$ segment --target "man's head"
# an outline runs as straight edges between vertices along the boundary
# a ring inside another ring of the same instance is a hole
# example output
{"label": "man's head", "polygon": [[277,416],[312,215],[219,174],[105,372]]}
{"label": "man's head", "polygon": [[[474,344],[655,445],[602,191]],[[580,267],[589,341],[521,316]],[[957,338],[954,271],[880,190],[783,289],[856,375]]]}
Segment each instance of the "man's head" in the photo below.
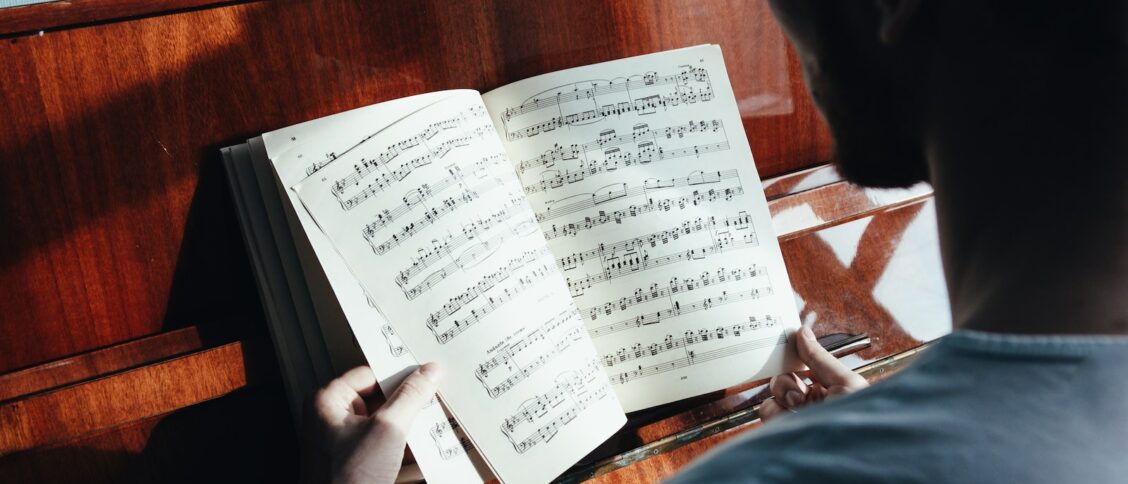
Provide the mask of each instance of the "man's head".
{"label": "man's head", "polygon": [[954,320],[958,326],[1004,332],[1083,332],[1128,333],[1128,313],[1122,299],[1128,287],[1128,0],[772,0],[772,7],[801,60],[809,89],[835,136],[838,168],[851,181],[870,186],[903,186],[927,179],[934,187],[940,242]]}
{"label": "man's head", "polygon": [[873,186],[905,186],[937,176],[934,146],[960,144],[963,151],[979,149],[1018,130],[1027,130],[1032,114],[1057,114],[1077,120],[1094,115],[1092,100],[1083,98],[1090,92],[1108,93],[1080,87],[1123,78],[1108,73],[1123,73],[1127,26],[1123,0],[1097,0],[1081,2],[962,0],[772,0],[772,7],[798,54],[811,93],[829,125],[836,144],[836,161],[842,174],[856,183]]}
{"label": "man's head", "polygon": [[904,187],[928,179],[928,168],[921,143],[921,115],[924,68],[927,63],[920,33],[909,30],[917,17],[920,2],[915,0],[877,2],[873,0],[859,1],[780,0],[772,2],[772,7],[791,40],[801,61],[809,90],[828,123],[835,140],[835,160],[842,175],[857,183],[870,186]]}

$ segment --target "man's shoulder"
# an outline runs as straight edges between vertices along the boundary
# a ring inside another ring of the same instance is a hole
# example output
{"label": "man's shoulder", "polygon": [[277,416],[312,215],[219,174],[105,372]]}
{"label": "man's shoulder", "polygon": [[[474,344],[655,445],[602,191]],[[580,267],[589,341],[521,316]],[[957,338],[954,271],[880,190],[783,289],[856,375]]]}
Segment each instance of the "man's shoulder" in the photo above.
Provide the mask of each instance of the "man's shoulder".
{"label": "man's shoulder", "polygon": [[970,334],[947,339],[924,354],[911,367],[865,390],[786,415],[721,447],[693,465],[674,482],[1062,482],[1069,481],[1102,482],[1121,481],[1128,470],[1122,451],[1128,443],[1128,416],[1123,407],[1123,395],[1128,393],[1128,383],[1118,378],[1128,360],[1124,349],[1128,340],[1113,344],[1066,338],[1025,338]]}
{"label": "man's shoulder", "polygon": [[923,417],[919,407],[912,409],[905,399],[888,395],[895,392],[891,385],[884,388],[875,388],[786,415],[756,431],[737,438],[712,452],[677,478],[674,482],[857,482],[866,481],[929,482],[929,472],[921,465],[890,465],[892,461],[917,460],[921,451],[926,451],[920,446],[951,445],[963,435],[958,429],[958,418],[939,411]]}

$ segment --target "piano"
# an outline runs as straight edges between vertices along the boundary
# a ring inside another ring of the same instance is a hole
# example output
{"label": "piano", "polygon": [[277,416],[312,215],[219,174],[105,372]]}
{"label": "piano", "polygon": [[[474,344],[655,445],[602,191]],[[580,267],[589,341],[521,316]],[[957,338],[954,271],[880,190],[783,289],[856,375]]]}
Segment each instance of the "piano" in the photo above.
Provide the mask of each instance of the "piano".
{"label": "piano", "polygon": [[[219,148],[283,126],[398,97],[461,86],[485,90],[539,73],[679,47],[715,42],[722,47],[804,322],[851,354],[845,361],[874,381],[898,370],[931,341],[951,331],[931,191],[926,185],[902,190],[867,190],[848,184],[831,167],[832,139],[804,87],[800,65],[765,2],[569,1],[395,2],[350,1],[78,0],[0,9],[0,161],[0,259],[0,482],[293,481],[297,475],[298,435],[289,414],[277,362],[220,160]],[[628,426],[561,477],[562,482],[639,482],[665,478],[723,440],[757,429],[763,381],[631,414]]]}

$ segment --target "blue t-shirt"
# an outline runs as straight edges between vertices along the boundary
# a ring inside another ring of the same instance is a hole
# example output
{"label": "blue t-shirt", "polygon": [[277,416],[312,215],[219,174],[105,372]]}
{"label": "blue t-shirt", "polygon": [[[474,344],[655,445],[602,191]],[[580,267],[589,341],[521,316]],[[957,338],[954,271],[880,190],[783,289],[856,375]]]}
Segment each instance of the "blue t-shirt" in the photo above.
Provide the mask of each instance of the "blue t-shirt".
{"label": "blue t-shirt", "polygon": [[1025,336],[960,330],[944,338],[900,373],[857,393],[790,413],[707,454],[670,481],[676,483],[702,482],[815,483],[856,482],[997,483],[1128,483],[1128,336]]}

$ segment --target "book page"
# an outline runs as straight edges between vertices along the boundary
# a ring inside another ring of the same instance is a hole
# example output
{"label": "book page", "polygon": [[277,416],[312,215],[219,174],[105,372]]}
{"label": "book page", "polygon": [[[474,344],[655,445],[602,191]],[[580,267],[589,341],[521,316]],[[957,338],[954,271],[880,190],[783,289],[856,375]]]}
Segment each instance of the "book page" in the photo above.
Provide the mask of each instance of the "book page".
{"label": "book page", "polygon": [[[449,93],[438,92],[402,99],[350,111],[274,131],[250,142],[253,155],[263,150],[261,161],[255,156],[255,164],[266,163],[274,176],[277,191],[283,198],[280,209],[284,211],[317,314],[318,322],[325,335],[337,375],[349,368],[355,360],[352,344],[358,346],[372,369],[385,395],[389,395],[418,364],[383,317],[369,301],[358,282],[292,191],[284,188],[300,181],[319,166],[351,148],[357,141],[428,105],[447,97]],[[451,425],[452,418],[438,399],[421,411],[407,439],[413,455],[423,475],[429,482],[448,483],[476,483],[491,479],[492,475],[464,434]]]}
{"label": "book page", "polygon": [[524,80],[498,89],[483,96],[554,256],[625,411],[633,411],[733,386],[752,379],[769,377],[795,365],[785,340],[800,325],[792,293],[752,155],[718,46],[700,46],[572,69]]}
{"label": "book page", "polygon": [[481,452],[499,480],[546,483],[605,440],[626,421],[599,362],[570,296],[477,92],[456,92],[359,141],[345,153],[333,153],[291,188],[405,346],[420,361],[438,361],[447,371],[439,392],[454,417],[452,431],[457,426]]}

